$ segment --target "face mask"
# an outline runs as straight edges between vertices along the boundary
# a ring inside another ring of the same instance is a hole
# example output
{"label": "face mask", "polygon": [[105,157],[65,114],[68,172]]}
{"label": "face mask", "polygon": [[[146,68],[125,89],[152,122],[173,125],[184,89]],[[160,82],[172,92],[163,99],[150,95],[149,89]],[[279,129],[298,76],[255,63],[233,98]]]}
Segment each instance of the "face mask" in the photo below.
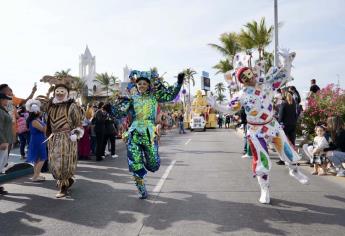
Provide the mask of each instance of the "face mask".
{"label": "face mask", "polygon": [[55,91],[55,97],[58,101],[62,101],[66,99],[68,94],[68,90],[66,88],[62,87],[58,87]]}

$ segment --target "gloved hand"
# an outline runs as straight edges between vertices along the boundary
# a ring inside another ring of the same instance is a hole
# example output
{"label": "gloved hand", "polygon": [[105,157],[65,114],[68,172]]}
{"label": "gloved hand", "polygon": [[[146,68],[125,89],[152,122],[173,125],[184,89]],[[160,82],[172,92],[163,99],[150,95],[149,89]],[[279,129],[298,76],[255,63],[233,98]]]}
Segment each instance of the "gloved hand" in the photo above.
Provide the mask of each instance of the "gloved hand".
{"label": "gloved hand", "polygon": [[77,135],[76,134],[72,134],[71,136],[70,134],[70,139],[72,142],[76,142],[77,140]]}
{"label": "gloved hand", "polygon": [[84,133],[84,129],[80,127],[78,127],[74,129],[70,132],[70,136],[75,135],[77,136],[77,139],[81,139],[83,137]]}
{"label": "gloved hand", "polygon": [[127,131],[122,134],[122,140],[125,141],[123,142],[127,144],[128,140],[128,137],[129,135]]}
{"label": "gloved hand", "polygon": [[182,84],[184,80],[185,76],[185,73],[181,72],[182,73],[179,73],[177,77],[178,79],[178,84]]}
{"label": "gloved hand", "polygon": [[153,85],[154,90],[159,90],[162,86],[162,82],[160,81],[161,80],[157,78],[154,82]]}

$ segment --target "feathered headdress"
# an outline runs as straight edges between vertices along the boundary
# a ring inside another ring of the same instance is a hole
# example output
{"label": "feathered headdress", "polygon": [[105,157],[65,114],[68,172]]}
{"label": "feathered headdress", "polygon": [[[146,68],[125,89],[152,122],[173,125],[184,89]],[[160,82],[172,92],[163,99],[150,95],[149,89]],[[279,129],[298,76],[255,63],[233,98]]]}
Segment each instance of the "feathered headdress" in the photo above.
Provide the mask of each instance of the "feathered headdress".
{"label": "feathered headdress", "polygon": [[79,78],[68,75],[60,76],[54,76],[46,75],[39,81],[42,82],[49,83],[50,85],[50,87],[47,96],[57,88],[60,87],[65,87],[69,92],[69,90],[73,90],[78,80],[77,79]]}
{"label": "feathered headdress", "polygon": [[69,75],[65,76],[54,76],[46,75],[39,81],[43,82],[48,83],[52,86],[63,85],[68,88],[71,89],[73,88],[77,80],[77,78]]}
{"label": "feathered headdress", "polygon": [[129,78],[135,78],[136,82],[140,81],[141,80],[145,80],[150,83],[154,80],[158,78],[159,78],[159,74],[155,71],[144,71],[132,70],[129,76]]}

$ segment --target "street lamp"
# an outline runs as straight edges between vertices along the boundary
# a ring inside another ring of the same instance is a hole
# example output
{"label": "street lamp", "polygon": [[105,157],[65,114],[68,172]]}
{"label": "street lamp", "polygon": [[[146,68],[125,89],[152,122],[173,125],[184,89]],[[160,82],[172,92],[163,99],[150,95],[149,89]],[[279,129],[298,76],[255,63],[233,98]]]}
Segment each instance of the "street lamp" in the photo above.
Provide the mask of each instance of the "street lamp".
{"label": "street lamp", "polygon": [[274,0],[274,34],[275,42],[274,59],[274,64],[277,68],[279,63],[278,52],[278,0]]}

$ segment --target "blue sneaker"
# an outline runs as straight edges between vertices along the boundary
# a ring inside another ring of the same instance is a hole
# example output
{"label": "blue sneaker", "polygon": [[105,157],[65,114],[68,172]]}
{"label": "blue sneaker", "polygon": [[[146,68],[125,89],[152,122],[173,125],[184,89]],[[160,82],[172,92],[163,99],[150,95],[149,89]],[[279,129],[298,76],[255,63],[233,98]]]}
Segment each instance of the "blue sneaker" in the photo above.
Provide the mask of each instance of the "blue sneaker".
{"label": "blue sneaker", "polygon": [[135,183],[138,189],[139,197],[141,199],[145,199],[149,196],[148,195],[144,181],[144,179],[143,178],[135,177],[134,176]]}

